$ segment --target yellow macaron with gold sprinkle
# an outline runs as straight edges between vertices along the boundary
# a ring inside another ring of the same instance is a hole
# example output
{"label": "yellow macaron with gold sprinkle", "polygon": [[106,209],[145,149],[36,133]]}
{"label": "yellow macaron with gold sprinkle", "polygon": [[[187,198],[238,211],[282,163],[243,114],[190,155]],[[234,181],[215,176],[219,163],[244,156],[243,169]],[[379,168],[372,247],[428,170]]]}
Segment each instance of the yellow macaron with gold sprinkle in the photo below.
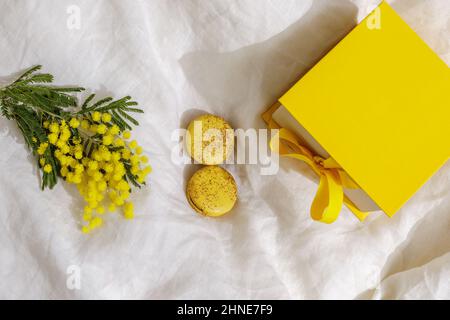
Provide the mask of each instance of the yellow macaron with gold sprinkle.
{"label": "yellow macaron with gold sprinkle", "polygon": [[191,121],[187,129],[186,144],[187,151],[192,158],[200,164],[211,165],[216,165],[224,163],[234,151],[234,131],[227,121],[218,116],[210,114],[204,114]]}
{"label": "yellow macaron with gold sprinkle", "polygon": [[219,166],[206,166],[194,173],[187,185],[186,193],[188,201],[192,208],[199,213],[206,216],[216,217],[224,215],[233,208],[237,200],[237,188],[235,180],[231,174]]}

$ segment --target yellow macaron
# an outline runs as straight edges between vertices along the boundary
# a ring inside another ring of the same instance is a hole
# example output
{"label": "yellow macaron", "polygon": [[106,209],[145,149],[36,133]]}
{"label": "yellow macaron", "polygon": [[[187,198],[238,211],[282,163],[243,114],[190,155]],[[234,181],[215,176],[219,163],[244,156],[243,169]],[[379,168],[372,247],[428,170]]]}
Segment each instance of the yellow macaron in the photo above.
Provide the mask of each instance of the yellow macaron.
{"label": "yellow macaron", "polygon": [[187,185],[186,195],[189,203],[193,209],[202,215],[216,217],[221,216],[230,211],[234,206],[237,199],[237,187],[234,178],[229,172],[218,166],[206,166],[194,173]]}
{"label": "yellow macaron", "polygon": [[210,114],[204,114],[191,121],[187,129],[186,144],[187,151],[192,158],[200,164],[211,165],[216,165],[224,163],[234,151],[234,131],[227,121],[220,117]]}

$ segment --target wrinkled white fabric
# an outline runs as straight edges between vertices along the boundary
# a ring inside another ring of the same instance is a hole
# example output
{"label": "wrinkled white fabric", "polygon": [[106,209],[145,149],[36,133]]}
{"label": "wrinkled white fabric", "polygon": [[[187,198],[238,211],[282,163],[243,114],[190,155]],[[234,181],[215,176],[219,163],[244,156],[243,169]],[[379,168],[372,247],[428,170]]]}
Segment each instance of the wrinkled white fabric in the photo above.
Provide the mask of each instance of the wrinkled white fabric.
{"label": "wrinkled white fabric", "polygon": [[[0,298],[94,298],[255,299],[450,298],[450,166],[448,162],[391,220],[379,212],[361,224],[345,209],[336,223],[329,225],[313,222],[307,213],[317,187],[307,169],[294,162],[283,160],[278,175],[262,176],[258,165],[228,166],[239,186],[239,202],[232,213],[219,219],[201,218],[187,205],[184,191],[186,180],[196,168],[172,163],[170,155],[175,142],[171,140],[172,130],[186,125],[199,110],[224,116],[236,128],[265,127],[259,115],[296,79],[310,67],[377,4],[379,0],[266,0],[100,1],[0,0],[0,75],[4,81],[17,72],[35,64],[42,64],[59,85],[81,85],[104,96],[110,94],[119,97],[130,94],[145,111],[134,134],[149,154],[154,171],[150,177],[150,186],[133,194],[137,216],[132,222],[113,215],[104,228],[89,236],[80,234],[78,224],[82,203],[75,189],[60,182],[53,191],[40,192],[36,163],[27,152],[22,137],[13,123],[1,118],[0,150]],[[446,63],[450,63],[450,2],[446,0],[391,0],[393,7]],[[81,289],[71,290],[66,284],[71,266],[80,267]],[[68,29],[67,24],[73,9],[72,5],[80,9],[80,29]]]}

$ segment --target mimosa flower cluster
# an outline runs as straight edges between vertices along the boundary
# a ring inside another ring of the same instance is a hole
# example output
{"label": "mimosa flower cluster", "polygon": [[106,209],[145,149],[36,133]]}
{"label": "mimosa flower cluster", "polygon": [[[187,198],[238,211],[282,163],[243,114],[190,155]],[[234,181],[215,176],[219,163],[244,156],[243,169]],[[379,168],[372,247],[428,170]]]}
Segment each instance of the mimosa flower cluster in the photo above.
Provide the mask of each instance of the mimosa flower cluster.
{"label": "mimosa flower cluster", "polygon": [[[120,132],[120,128],[116,125],[111,123],[111,114],[94,111],[90,117],[71,118],[68,123],[64,120],[51,122],[45,121],[42,126],[46,129],[48,141],[40,144],[37,152],[41,156],[39,162],[44,172],[49,173],[54,169],[47,161],[45,155],[47,150],[53,154],[57,160],[57,169],[59,174],[66,182],[75,184],[86,202],[84,209],[82,231],[87,233],[102,225],[103,221],[102,217],[107,211],[115,212],[117,208],[122,208],[124,217],[131,220],[134,215],[133,204],[129,199],[131,187],[128,180],[135,181],[141,184],[145,183],[146,176],[150,173],[151,167],[147,165],[148,159],[143,153],[142,149],[135,140],[129,141],[131,135],[129,131]],[[84,148],[85,143],[91,143],[95,146],[88,155]]]}
{"label": "mimosa flower cluster", "polygon": [[[50,75],[32,74],[38,69],[34,68],[27,72],[7,88],[18,92],[10,95],[0,93],[0,108],[6,117],[17,121],[28,145],[37,156],[42,172],[42,188],[55,186],[58,177],[70,184],[74,184],[85,201],[84,210],[80,213],[81,229],[84,233],[89,233],[102,225],[106,213],[118,211],[127,219],[132,219],[134,215],[133,203],[129,199],[132,188],[144,185],[151,168],[148,164],[148,158],[136,141],[131,138],[131,124],[138,125],[138,122],[128,113],[143,111],[132,106],[138,105],[128,96],[115,101],[109,97],[93,102],[95,95],[90,95],[79,108],[75,98],[67,92],[79,92],[83,88],[57,88],[33,84],[39,81],[50,82]],[[25,90],[27,95],[22,96]],[[33,99],[27,100],[30,95]]]}

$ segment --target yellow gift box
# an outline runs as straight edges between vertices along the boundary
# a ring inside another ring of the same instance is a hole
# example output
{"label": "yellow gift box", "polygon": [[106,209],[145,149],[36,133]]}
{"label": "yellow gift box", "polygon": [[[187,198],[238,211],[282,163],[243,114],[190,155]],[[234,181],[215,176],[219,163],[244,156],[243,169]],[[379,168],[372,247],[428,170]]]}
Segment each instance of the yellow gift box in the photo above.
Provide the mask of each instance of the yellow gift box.
{"label": "yellow gift box", "polygon": [[271,148],[282,155],[306,162],[320,176],[319,188],[311,208],[311,218],[329,224],[336,219],[345,203],[361,221],[370,211],[381,210],[391,217],[450,157],[450,76],[448,67],[398,15],[385,1],[377,8],[342,40],[315,66],[272,106],[263,114],[263,118],[271,128],[281,128],[271,141]]}

